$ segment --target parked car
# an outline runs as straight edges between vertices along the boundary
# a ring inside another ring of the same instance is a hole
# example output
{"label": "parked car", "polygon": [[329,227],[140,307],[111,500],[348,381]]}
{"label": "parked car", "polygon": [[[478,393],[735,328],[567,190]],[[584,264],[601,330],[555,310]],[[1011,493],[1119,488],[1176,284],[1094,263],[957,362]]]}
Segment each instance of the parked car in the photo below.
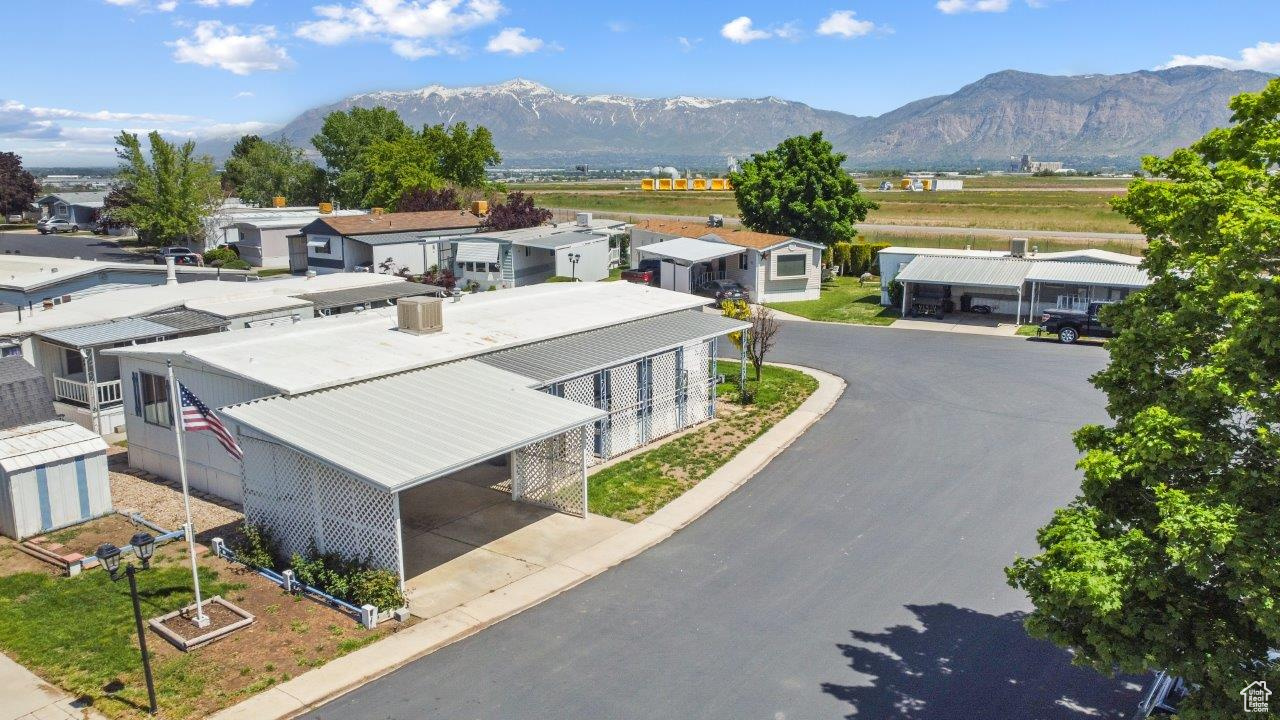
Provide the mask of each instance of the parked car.
{"label": "parked car", "polygon": [[1188,689],[1182,678],[1169,675],[1167,672],[1161,671],[1156,673],[1143,695],[1133,720],[1142,720],[1154,716],[1171,716],[1176,714],[1178,706],[1188,693]]}
{"label": "parked car", "polygon": [[1084,310],[1060,308],[1049,308],[1042,313],[1039,331],[1057,335],[1061,343],[1070,344],[1082,337],[1110,337],[1113,331],[1099,320],[1099,309],[1111,303],[1093,302]]}
{"label": "parked car", "polygon": [[44,218],[37,222],[36,227],[37,231],[41,234],[46,234],[64,232],[75,232],[80,229],[78,225],[67,219],[49,217],[51,218]]}
{"label": "parked car", "polygon": [[652,259],[641,260],[637,268],[625,270],[621,273],[621,279],[628,282],[656,286],[660,284],[660,261]]}
{"label": "parked car", "polygon": [[746,287],[736,281],[722,280],[715,280],[707,283],[697,294],[712,298],[718,302],[727,300],[732,301],[749,301],[749,292]]}
{"label": "parked car", "polygon": [[155,264],[164,264],[167,258],[173,258],[175,264],[198,266],[203,264],[202,256],[183,246],[170,246],[162,248],[153,256]]}

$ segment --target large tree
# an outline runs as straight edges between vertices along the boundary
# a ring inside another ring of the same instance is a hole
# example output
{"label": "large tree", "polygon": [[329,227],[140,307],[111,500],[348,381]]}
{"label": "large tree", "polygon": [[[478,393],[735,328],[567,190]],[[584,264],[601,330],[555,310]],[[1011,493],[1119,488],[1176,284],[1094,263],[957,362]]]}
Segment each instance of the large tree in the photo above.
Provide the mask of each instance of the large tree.
{"label": "large tree", "polygon": [[465,122],[459,122],[448,128],[444,125],[424,126],[421,133],[422,139],[433,151],[437,158],[436,172],[441,177],[459,187],[480,188],[487,186],[486,168],[501,163],[501,156],[494,145],[492,135],[486,127],[478,126],[471,132]]}
{"label": "large tree", "polygon": [[411,134],[390,141],[376,141],[362,156],[358,166],[366,188],[362,203],[368,207],[391,207],[408,189],[435,189],[445,186],[445,181],[438,173],[438,156],[433,150],[419,135]]}
{"label": "large tree", "polygon": [[397,212],[410,212],[452,210],[459,209],[462,205],[462,200],[456,190],[451,187],[432,189],[416,187],[403,192],[397,200],[395,208]]}
{"label": "large tree", "polygon": [[551,221],[552,213],[549,209],[535,207],[533,196],[518,192],[512,192],[506,196],[503,202],[496,203],[489,208],[489,212],[483,222],[483,227],[488,230],[501,231],[533,227]]}
{"label": "large tree", "polygon": [[1111,424],[1086,426],[1075,433],[1084,477],[1081,494],[1038,533],[1042,554],[1017,561],[1008,571],[1010,582],[1028,593],[1036,608],[1026,623],[1031,633],[1072,649],[1077,660],[1103,671],[1163,668],[1199,687],[1179,713],[1185,719],[1237,717],[1241,689],[1257,680],[1279,681],[1276,668],[1264,666],[1269,649],[1280,648],[1280,328],[1280,177],[1271,171],[1280,161],[1280,81],[1274,80],[1261,93],[1239,95],[1230,102],[1234,123],[1163,159],[1144,159],[1146,173],[1164,180],[1135,180],[1114,205],[1151,240],[1144,263],[1153,284],[1105,311],[1117,335],[1108,345],[1111,361],[1092,381],[1107,394]]}
{"label": "large tree", "polygon": [[335,111],[326,116],[321,131],[310,140],[324,158],[337,199],[346,206],[356,207],[362,204],[370,188],[371,180],[361,166],[365,154],[375,143],[396,141],[413,133],[395,111],[384,107],[366,109],[357,107],[347,111]]}
{"label": "large tree", "polygon": [[39,191],[39,186],[33,175],[23,167],[21,157],[11,152],[0,152],[0,222],[8,215],[27,211]]}
{"label": "large tree", "polygon": [[117,154],[121,161],[118,173],[119,185],[128,189],[122,195],[128,204],[112,209],[110,213],[115,220],[133,226],[141,238],[156,242],[199,241],[204,237],[203,220],[216,208],[222,197],[219,182],[211,159],[207,156],[195,156],[195,141],[188,141],[179,146],[167,141],[156,131],[148,135],[149,150],[145,152],[137,135],[123,131],[116,139]]}
{"label": "large tree", "polygon": [[283,139],[272,142],[260,140],[250,145],[239,157],[234,152],[224,165],[224,184],[231,183],[234,191],[241,199],[261,205],[269,205],[275,196],[283,196],[292,205],[314,205],[326,196],[325,173],[305,157],[304,151]]}
{"label": "large tree", "polygon": [[233,167],[231,161],[246,158],[253,148],[265,141],[259,135],[253,134],[241,135],[234,145],[224,166],[222,177],[223,189],[228,193],[235,193],[236,189],[243,183],[243,179],[238,173],[237,169]]}
{"label": "large tree", "polygon": [[875,204],[860,193],[859,185],[841,166],[847,156],[835,152],[819,131],[807,136],[797,136],[785,140],[774,149],[755,155],[741,164],[740,170],[729,175],[743,224],[756,231],[785,235],[827,244],[852,239],[855,234],[855,224],[863,220]]}

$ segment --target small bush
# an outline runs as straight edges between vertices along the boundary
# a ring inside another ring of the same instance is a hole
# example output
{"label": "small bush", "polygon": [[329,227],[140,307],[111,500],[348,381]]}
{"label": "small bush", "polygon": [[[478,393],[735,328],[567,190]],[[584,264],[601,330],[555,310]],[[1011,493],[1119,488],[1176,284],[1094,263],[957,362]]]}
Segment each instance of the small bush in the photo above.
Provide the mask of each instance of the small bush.
{"label": "small bush", "polygon": [[239,260],[239,256],[230,247],[221,246],[209,250],[203,253],[203,259],[206,265],[221,261],[224,265],[229,262]]}
{"label": "small bush", "polygon": [[358,573],[352,578],[350,601],[354,604],[362,606],[366,604],[372,605],[382,610],[404,607],[406,601],[400,590],[399,579],[394,572],[382,569],[367,569]]}
{"label": "small bush", "polygon": [[382,610],[404,607],[405,600],[400,591],[399,580],[395,573],[387,570],[370,568],[367,561],[357,561],[332,553],[321,553],[313,547],[304,555],[295,554],[290,562],[297,578],[306,585],[311,586],[356,605],[370,604]]}
{"label": "small bush", "polygon": [[254,568],[272,568],[276,565],[277,559],[280,555],[277,541],[267,529],[244,521],[241,528],[243,542],[232,548],[237,559],[247,565]]}
{"label": "small bush", "polygon": [[235,259],[224,263],[222,267],[226,269],[230,269],[243,270],[248,269],[251,267],[248,262],[240,259]]}
{"label": "small bush", "polygon": [[564,276],[551,276],[544,281],[548,283],[573,282],[573,278]]}

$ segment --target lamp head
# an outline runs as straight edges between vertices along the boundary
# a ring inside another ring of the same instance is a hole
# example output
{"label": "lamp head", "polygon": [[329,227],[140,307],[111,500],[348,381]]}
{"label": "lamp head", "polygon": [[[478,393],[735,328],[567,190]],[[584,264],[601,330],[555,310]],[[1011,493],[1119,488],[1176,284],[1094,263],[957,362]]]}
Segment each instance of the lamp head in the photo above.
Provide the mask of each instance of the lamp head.
{"label": "lamp head", "polygon": [[130,542],[133,547],[135,552],[142,562],[144,568],[149,566],[149,562],[154,553],[155,547],[155,538],[149,533],[144,531],[136,533],[132,538]]}
{"label": "lamp head", "polygon": [[113,544],[109,543],[103,543],[97,549],[95,555],[104,568],[114,580],[116,576],[120,565],[121,557],[121,550]]}

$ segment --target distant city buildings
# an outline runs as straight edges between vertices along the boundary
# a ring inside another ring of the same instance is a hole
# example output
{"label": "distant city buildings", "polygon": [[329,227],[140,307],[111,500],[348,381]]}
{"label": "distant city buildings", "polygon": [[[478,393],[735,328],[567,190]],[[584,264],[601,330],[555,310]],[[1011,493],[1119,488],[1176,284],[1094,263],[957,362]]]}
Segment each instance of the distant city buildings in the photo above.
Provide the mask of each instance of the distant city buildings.
{"label": "distant city buildings", "polygon": [[1029,155],[1025,154],[1020,156],[1010,156],[1010,172],[1032,173],[1043,172],[1062,172],[1064,169],[1062,161],[1043,161],[1035,160]]}

